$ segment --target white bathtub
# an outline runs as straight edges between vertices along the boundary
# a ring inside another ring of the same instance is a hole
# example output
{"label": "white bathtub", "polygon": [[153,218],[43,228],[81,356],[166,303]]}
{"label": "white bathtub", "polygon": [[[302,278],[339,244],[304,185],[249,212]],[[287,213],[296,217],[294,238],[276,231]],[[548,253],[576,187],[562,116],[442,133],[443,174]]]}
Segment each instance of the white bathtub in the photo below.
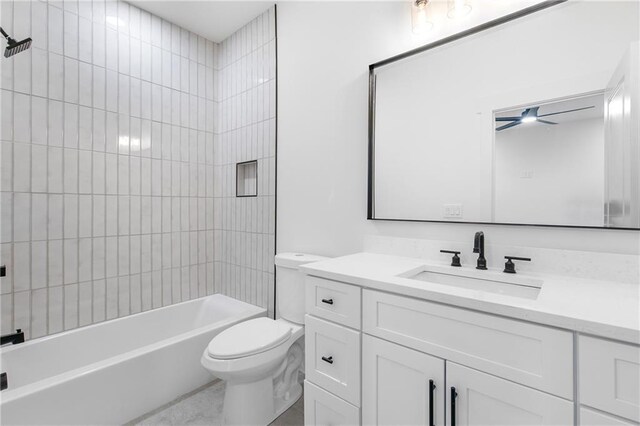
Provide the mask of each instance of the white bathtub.
{"label": "white bathtub", "polygon": [[39,425],[62,424],[66,425],[123,424],[144,414],[212,380],[212,376],[199,364],[202,352],[210,340],[222,330],[240,321],[266,315],[265,309],[217,294],[206,297],[42,338],[16,345],[3,347],[0,354],[2,372],[7,372],[9,388],[0,393],[0,421],[2,425],[24,424]]}

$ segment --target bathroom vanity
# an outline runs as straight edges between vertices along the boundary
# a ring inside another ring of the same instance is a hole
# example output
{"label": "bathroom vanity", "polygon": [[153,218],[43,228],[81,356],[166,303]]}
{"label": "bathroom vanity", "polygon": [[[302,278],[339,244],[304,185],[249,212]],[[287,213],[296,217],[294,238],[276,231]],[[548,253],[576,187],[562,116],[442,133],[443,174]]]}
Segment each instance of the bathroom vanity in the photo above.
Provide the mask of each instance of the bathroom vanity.
{"label": "bathroom vanity", "polygon": [[532,276],[428,264],[419,259],[367,253],[362,253],[303,266],[301,270],[306,274],[306,350],[305,425],[393,424],[452,425],[504,424],[581,425],[637,425],[640,419],[640,310],[637,285],[540,275]]}

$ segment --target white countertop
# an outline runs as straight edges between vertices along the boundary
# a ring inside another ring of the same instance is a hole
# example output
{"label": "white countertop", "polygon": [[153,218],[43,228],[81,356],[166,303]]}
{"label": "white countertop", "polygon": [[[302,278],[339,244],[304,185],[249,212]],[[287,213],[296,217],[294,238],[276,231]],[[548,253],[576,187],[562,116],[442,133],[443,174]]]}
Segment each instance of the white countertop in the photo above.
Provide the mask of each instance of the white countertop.
{"label": "white countertop", "polygon": [[[431,265],[421,259],[369,253],[359,253],[301,266],[300,270],[306,274],[353,284],[363,287],[422,299],[533,322],[622,341],[640,344],[640,284],[631,284],[535,274],[525,276],[545,280],[536,299],[528,299],[404,278],[397,276],[411,270]],[[453,274],[462,271],[477,274],[469,265],[461,268],[451,268]],[[442,264],[433,263],[440,269]]]}

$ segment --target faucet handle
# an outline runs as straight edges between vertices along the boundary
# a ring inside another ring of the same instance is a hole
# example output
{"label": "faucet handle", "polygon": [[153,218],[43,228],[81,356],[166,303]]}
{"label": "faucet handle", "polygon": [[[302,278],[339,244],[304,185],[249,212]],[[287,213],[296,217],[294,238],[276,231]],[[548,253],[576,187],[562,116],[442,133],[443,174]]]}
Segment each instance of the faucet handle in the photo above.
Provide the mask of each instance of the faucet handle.
{"label": "faucet handle", "polygon": [[504,273],[508,273],[515,274],[516,272],[515,265],[512,260],[523,261],[531,261],[531,258],[518,257],[514,256],[505,256],[505,259],[507,259],[507,261],[505,264]]}
{"label": "faucet handle", "polygon": [[458,251],[444,250],[440,250],[441,254],[442,253],[454,254],[453,255],[451,263],[451,266],[456,267],[460,267],[461,265],[460,258],[458,255],[462,252]]}

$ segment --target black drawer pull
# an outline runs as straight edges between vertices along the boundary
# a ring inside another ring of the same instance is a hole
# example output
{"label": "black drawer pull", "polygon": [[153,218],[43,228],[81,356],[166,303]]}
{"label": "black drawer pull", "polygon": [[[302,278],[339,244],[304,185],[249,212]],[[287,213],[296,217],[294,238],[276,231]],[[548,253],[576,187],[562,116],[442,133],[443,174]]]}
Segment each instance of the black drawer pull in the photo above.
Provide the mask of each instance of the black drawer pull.
{"label": "black drawer pull", "polygon": [[451,387],[450,406],[451,404],[451,426],[456,426],[456,398],[458,394],[457,395],[456,389],[455,387]]}
{"label": "black drawer pull", "polygon": [[326,362],[330,364],[333,364],[333,357],[331,356],[327,357],[323,356],[322,357],[321,359]]}
{"label": "black drawer pull", "polygon": [[322,299],[322,302],[330,305],[333,305],[333,299]]}
{"label": "black drawer pull", "polygon": [[436,386],[433,380],[429,380],[429,426],[435,426],[434,419],[434,391],[436,388]]}

